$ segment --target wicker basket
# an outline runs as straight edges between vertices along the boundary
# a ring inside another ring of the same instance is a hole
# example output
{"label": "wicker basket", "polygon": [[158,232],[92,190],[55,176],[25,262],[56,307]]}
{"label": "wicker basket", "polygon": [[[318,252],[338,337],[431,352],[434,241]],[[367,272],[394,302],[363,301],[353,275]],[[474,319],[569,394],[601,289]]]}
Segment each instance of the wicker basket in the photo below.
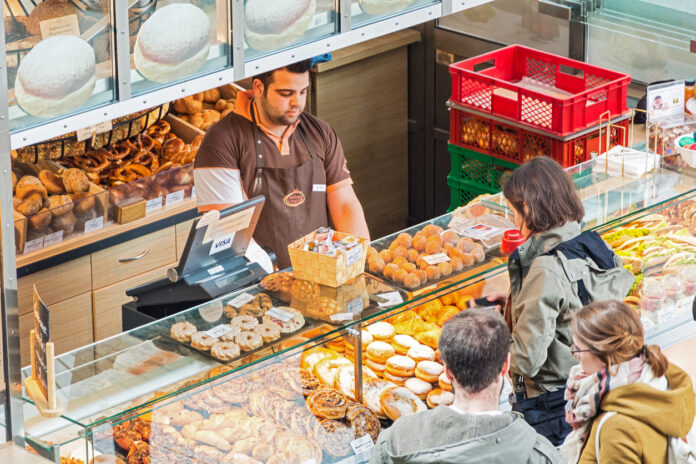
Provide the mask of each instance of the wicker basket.
{"label": "wicker basket", "polygon": [[[361,254],[351,265],[346,265],[346,253],[335,257],[303,250],[304,244],[314,239],[314,231],[306,236],[287,246],[295,278],[307,280],[332,287],[337,287],[363,273],[369,243],[367,239],[356,237],[361,247]],[[339,240],[350,235],[335,231],[334,237]]]}

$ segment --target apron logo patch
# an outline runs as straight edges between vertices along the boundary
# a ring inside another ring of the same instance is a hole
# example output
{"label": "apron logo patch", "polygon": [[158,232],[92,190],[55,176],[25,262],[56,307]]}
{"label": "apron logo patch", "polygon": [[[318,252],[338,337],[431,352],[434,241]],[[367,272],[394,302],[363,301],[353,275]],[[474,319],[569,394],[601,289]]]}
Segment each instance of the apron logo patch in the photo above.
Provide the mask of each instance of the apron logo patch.
{"label": "apron logo patch", "polygon": [[305,196],[300,190],[296,189],[293,192],[285,196],[283,199],[284,204],[290,207],[297,207],[305,202]]}

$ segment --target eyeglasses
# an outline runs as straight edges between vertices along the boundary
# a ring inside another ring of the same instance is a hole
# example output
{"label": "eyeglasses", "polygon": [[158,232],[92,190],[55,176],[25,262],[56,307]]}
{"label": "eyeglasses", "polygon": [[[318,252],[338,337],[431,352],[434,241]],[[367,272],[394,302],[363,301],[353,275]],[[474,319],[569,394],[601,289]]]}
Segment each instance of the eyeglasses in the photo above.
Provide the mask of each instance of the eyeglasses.
{"label": "eyeglasses", "polygon": [[572,355],[577,357],[578,352],[579,353],[586,352],[591,352],[591,350],[589,349],[579,349],[575,344],[571,344],[571,350]]}

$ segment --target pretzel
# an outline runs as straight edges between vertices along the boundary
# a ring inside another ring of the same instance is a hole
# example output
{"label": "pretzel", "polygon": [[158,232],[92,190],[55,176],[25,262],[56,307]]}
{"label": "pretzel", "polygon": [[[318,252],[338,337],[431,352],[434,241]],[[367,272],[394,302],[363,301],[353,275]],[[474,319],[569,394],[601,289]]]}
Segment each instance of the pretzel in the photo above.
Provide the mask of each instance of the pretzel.
{"label": "pretzel", "polygon": [[126,141],[121,141],[111,146],[111,150],[106,151],[107,155],[106,155],[109,160],[120,160],[128,156],[131,152],[131,144]]}
{"label": "pretzel", "polygon": [[100,171],[109,165],[109,161],[106,155],[107,151],[103,149],[99,149],[97,150],[93,150],[83,155],[75,156],[74,159],[75,164],[81,169],[87,172],[98,172]]}
{"label": "pretzel", "polygon": [[153,139],[158,140],[160,144],[164,141],[165,136],[170,133],[171,128],[169,122],[162,120],[160,120],[148,129],[146,133]]}
{"label": "pretzel", "polygon": [[132,139],[133,143],[141,150],[151,151],[154,147],[154,143],[153,139],[146,134],[140,134]]}

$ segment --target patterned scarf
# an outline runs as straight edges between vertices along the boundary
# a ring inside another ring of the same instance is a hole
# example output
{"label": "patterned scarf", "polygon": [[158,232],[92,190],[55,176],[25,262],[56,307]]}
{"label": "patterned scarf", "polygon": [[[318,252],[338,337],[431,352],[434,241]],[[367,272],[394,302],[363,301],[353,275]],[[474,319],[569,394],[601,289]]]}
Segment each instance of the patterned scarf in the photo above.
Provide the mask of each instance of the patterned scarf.
{"label": "patterned scarf", "polygon": [[593,374],[589,375],[582,371],[581,365],[576,365],[571,369],[565,393],[566,405],[566,421],[573,429],[559,449],[569,463],[574,464],[578,462],[583,445],[587,439],[590,431],[592,420],[599,412],[602,399],[608,391],[636,382],[641,378],[645,364],[643,357],[639,356],[612,368],[607,367]]}

